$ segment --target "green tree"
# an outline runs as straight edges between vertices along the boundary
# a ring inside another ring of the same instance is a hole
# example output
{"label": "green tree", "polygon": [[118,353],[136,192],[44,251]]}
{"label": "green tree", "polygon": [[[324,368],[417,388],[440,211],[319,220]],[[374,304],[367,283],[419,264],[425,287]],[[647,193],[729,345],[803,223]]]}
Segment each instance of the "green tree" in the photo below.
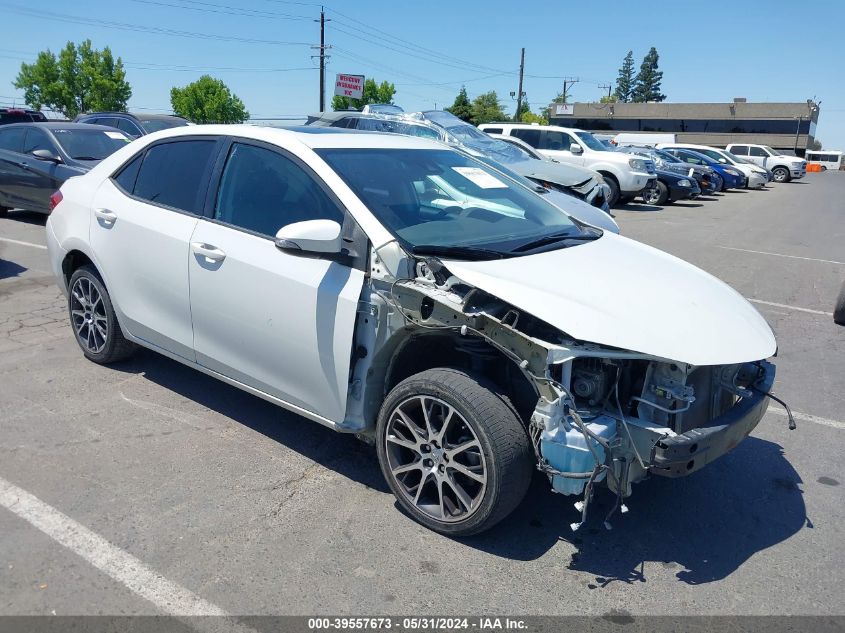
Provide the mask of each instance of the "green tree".
{"label": "green tree", "polygon": [[471,122],[472,118],[472,106],[468,97],[465,86],[462,87],[451,106],[444,109],[464,121]]}
{"label": "green tree", "polygon": [[540,114],[536,114],[530,111],[524,112],[521,118],[521,122],[528,124],[537,123],[541,125],[548,125],[548,119]]}
{"label": "green tree", "polygon": [[610,103],[608,104],[616,103],[619,101],[618,97],[614,94],[610,95],[606,95],[601,97],[600,99],[600,103]]}
{"label": "green tree", "polygon": [[632,101],[637,102],[663,102],[667,96],[660,93],[663,72],[658,70],[658,64],[659,56],[655,47],[651,47],[649,51],[644,58],[634,84],[632,95]]}
{"label": "green tree", "polygon": [[94,49],[90,40],[86,40],[77,46],[71,41],[59,53],[58,57],[48,49],[39,53],[33,64],[22,63],[19,73],[13,83],[16,88],[24,90],[26,104],[36,109],[46,106],[60,112],[69,119],[85,111],[124,111],[133,91],[126,79],[122,61],[119,57],[115,60],[108,46],[101,51]]}
{"label": "green tree", "polygon": [[171,105],[175,113],[196,123],[241,123],[249,119],[249,113],[240,99],[230,91],[223,81],[214,78],[208,75],[203,75],[200,79],[181,88],[175,87],[171,88]]}
{"label": "green tree", "polygon": [[350,108],[361,109],[364,105],[373,104],[392,104],[396,90],[395,85],[384,80],[378,85],[374,79],[370,78],[365,80],[363,87],[363,94],[361,99],[355,99],[339,96],[334,96],[331,104],[334,111],[345,110]]}
{"label": "green tree", "polygon": [[633,52],[629,50],[623,61],[623,64],[619,70],[616,85],[615,95],[620,102],[631,102],[635,79],[634,74],[634,63]]}
{"label": "green tree", "polygon": [[477,96],[472,103],[472,114],[471,123],[478,125],[485,123],[499,121],[505,121],[507,117],[503,110],[496,91],[490,91]]}

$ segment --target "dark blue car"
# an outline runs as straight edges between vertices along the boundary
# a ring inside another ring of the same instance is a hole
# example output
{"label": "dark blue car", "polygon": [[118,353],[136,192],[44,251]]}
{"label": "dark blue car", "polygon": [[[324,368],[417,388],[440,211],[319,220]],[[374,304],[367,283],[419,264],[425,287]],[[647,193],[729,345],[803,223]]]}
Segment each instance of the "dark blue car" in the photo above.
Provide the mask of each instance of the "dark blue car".
{"label": "dark blue car", "polygon": [[687,163],[695,165],[704,165],[710,167],[720,175],[723,181],[721,190],[733,188],[744,188],[745,184],[745,176],[738,170],[731,166],[720,163],[703,154],[690,150],[675,148],[665,148],[661,150],[674,156]]}

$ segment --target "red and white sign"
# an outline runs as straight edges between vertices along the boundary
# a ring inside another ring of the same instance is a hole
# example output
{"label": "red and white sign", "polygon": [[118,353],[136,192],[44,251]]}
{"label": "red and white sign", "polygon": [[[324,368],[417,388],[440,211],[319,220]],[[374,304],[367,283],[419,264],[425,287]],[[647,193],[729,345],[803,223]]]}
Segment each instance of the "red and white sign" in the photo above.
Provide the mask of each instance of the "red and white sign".
{"label": "red and white sign", "polygon": [[363,98],[364,75],[355,75],[337,74],[334,95],[339,96],[357,99]]}

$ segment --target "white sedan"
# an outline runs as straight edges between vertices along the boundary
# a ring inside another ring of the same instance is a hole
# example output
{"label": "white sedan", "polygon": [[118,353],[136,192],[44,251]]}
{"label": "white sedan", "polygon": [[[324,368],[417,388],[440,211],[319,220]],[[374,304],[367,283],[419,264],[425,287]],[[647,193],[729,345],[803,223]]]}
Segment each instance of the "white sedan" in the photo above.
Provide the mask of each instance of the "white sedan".
{"label": "white sedan", "polygon": [[606,485],[622,500],[648,474],[677,478],[696,471],[740,442],[762,418],[774,377],[775,338],[764,319],[734,290],[694,266],[634,241],[576,223],[535,191],[467,155],[426,139],[320,128],[283,130],[244,126],[194,126],[155,133],[136,140],[54,194],[46,231],[52,268],[68,300],[70,322],[83,354],[96,363],[119,361],[141,345],[339,431],[358,433],[374,441],[383,474],[405,511],[429,528],[449,535],[474,534],[492,526],[519,506],[535,469],[542,470],[558,493],[583,496],[577,528],[586,516],[594,485]]}

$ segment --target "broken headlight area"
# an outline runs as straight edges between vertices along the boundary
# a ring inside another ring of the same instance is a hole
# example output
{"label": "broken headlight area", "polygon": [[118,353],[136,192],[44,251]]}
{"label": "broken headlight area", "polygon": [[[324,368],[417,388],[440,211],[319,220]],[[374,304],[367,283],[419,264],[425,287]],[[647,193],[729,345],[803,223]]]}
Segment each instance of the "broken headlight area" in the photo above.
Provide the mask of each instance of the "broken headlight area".
{"label": "broken headlight area", "polygon": [[651,475],[678,477],[693,473],[733,448],[756,427],[766,410],[768,393],[774,380],[775,367],[764,360],[735,365],[697,367],[655,359],[600,357],[593,350],[588,357],[577,357],[551,366],[551,377],[561,396],[553,401],[540,401],[530,422],[530,432],[540,470],[547,474],[554,490],[563,494],[584,496],[576,505],[585,520],[594,485],[602,483],[617,495],[617,502],[604,522],[619,508],[626,510],[622,500],[631,494],[631,485]]}

